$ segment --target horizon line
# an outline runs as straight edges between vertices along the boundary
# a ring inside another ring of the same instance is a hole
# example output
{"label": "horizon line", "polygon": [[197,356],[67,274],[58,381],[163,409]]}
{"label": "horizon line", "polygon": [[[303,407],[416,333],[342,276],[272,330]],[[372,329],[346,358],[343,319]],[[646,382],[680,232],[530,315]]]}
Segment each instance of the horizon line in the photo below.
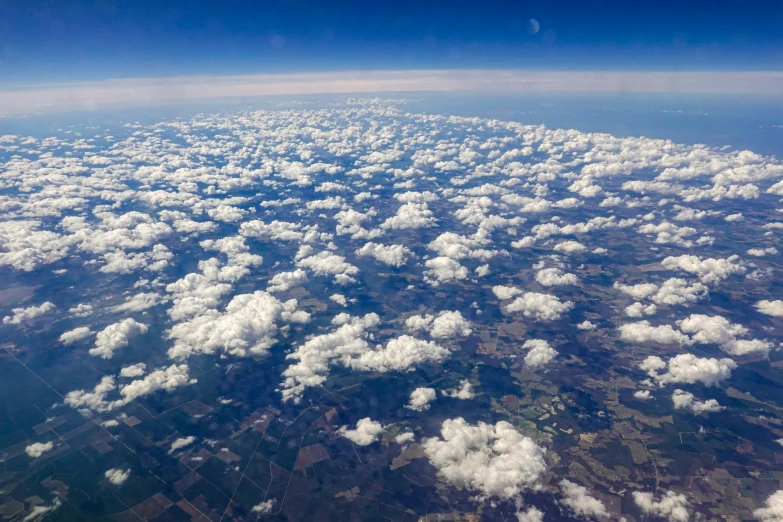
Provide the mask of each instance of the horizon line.
{"label": "horizon line", "polygon": [[103,80],[28,84],[12,90],[0,89],[0,114],[6,116],[48,111],[89,110],[154,105],[246,97],[421,92],[470,92],[510,94],[521,93],[566,92],[704,94],[741,94],[783,97],[783,71],[707,70],[681,71],[504,69],[399,69],[395,70],[364,70],[223,75],[205,75],[109,79]]}

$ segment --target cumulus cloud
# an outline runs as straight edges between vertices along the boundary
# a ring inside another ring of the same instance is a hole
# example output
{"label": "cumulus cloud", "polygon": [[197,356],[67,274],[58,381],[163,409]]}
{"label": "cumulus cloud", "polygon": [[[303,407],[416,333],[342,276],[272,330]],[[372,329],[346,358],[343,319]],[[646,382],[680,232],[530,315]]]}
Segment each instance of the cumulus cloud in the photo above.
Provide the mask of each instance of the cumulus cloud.
{"label": "cumulus cloud", "polygon": [[456,337],[464,337],[470,335],[472,331],[472,326],[471,322],[464,318],[459,311],[442,311],[436,316],[428,314],[421,316],[412,316],[406,320],[406,328],[413,331],[427,330],[433,338],[444,339],[448,339]]}
{"label": "cumulus cloud", "polygon": [[471,384],[468,380],[462,380],[460,383],[460,388],[449,391],[442,391],[443,395],[449,397],[463,400],[467,400],[475,398],[475,393]]}
{"label": "cumulus cloud", "polygon": [[464,487],[477,492],[486,497],[498,497],[505,500],[515,497],[524,489],[535,486],[546,470],[545,450],[528,437],[521,435],[509,422],[501,421],[494,425],[480,422],[476,425],[470,425],[462,418],[444,420],[441,427],[441,436],[427,439],[422,443],[422,449],[443,479],[459,487]]}
{"label": "cumulus cloud", "polygon": [[783,300],[763,300],[758,302],[755,306],[759,312],[768,315],[778,317],[783,317]]}
{"label": "cumulus cloud", "polygon": [[596,325],[588,320],[586,320],[576,326],[578,327],[577,328],[584,331],[592,331],[596,329],[597,327]]}
{"label": "cumulus cloud", "polygon": [[411,393],[409,402],[405,407],[412,410],[421,412],[430,408],[430,403],[436,399],[436,391],[432,388],[420,387],[417,388]]}
{"label": "cumulus cloud", "polygon": [[357,281],[353,278],[360,272],[357,267],[347,262],[343,256],[332,254],[326,250],[318,254],[301,259],[297,262],[297,266],[310,269],[315,274],[321,276],[329,275],[334,276],[336,282],[343,284],[353,283]]}
{"label": "cumulus cloud", "polygon": [[719,345],[721,349],[730,354],[737,356],[755,353],[762,353],[766,355],[772,347],[772,343],[756,339],[736,339],[748,334],[749,330],[741,325],[731,323],[725,318],[718,316],[710,316],[699,314],[693,314],[679,322],[679,326],[682,331],[691,335],[692,341],[698,343],[710,343]]}
{"label": "cumulus cloud", "polygon": [[384,431],[383,426],[378,422],[366,417],[358,421],[356,427],[352,430],[343,425],[338,431],[339,434],[360,446],[366,446],[371,444],[378,440]]}
{"label": "cumulus cloud", "polygon": [[126,319],[108,326],[103,330],[97,334],[95,345],[89,352],[91,355],[109,359],[113,357],[115,351],[128,345],[131,338],[144,334],[148,331],[148,326],[140,323],[131,318]]}
{"label": "cumulus cloud", "polygon": [[707,258],[700,258],[694,255],[668,256],[662,262],[663,266],[671,270],[680,270],[697,275],[703,283],[715,283],[735,273],[744,273],[746,269],[739,257],[735,255],[725,259]]}
{"label": "cumulus cloud", "polygon": [[67,346],[76,343],[89,337],[94,334],[89,327],[79,327],[65,332],[59,337],[59,341],[63,344]]}
{"label": "cumulus cloud", "polygon": [[704,401],[697,400],[693,394],[680,389],[675,389],[672,396],[673,405],[675,409],[688,409],[695,413],[700,413],[717,412],[723,409],[715,399],[711,399]]}
{"label": "cumulus cloud", "polygon": [[29,445],[25,447],[25,451],[30,457],[34,458],[38,458],[44,454],[52,450],[54,447],[53,442],[49,441],[45,443],[34,443]]}
{"label": "cumulus cloud", "polygon": [[671,522],[687,522],[691,519],[687,509],[689,504],[685,495],[676,493],[668,490],[664,495],[656,499],[653,493],[636,491],[632,493],[634,501],[643,513],[668,519]]}
{"label": "cumulus cloud", "polygon": [[504,300],[508,300],[521,294],[525,292],[524,291],[514,287],[497,285],[499,286],[493,286],[492,290],[495,295],[498,299]]}
{"label": "cumulus cloud", "polygon": [[562,492],[564,496],[563,503],[578,516],[587,517],[607,517],[609,514],[603,502],[593,497],[587,488],[572,482],[566,479],[562,479],[559,484]]}
{"label": "cumulus cloud", "polygon": [[179,438],[172,442],[170,446],[169,453],[173,453],[176,451],[191,445],[196,440],[194,436],[183,437]]}
{"label": "cumulus cloud", "polygon": [[441,256],[426,261],[425,265],[427,269],[425,272],[425,279],[434,286],[454,280],[463,280],[468,278],[468,269],[456,261],[448,257]]}
{"label": "cumulus cloud", "polygon": [[652,342],[663,344],[690,344],[690,338],[668,325],[652,326],[647,320],[622,325],[618,328],[622,340],[632,343],[641,344]]}
{"label": "cumulus cloud", "polygon": [[529,507],[527,510],[516,513],[517,522],[543,522],[544,519],[543,514],[540,510],[535,507]]}
{"label": "cumulus cloud", "polygon": [[523,344],[523,348],[529,350],[524,359],[525,365],[530,368],[535,369],[545,366],[555,358],[558,354],[558,352],[550,346],[547,341],[538,339],[532,339],[527,341]]}
{"label": "cumulus cloud", "polygon": [[118,389],[114,377],[110,375],[104,376],[92,391],[78,390],[69,392],[65,397],[65,404],[76,408],[101,412],[107,412],[127,404],[140,397],[162,390],[170,392],[184,385],[195,383],[197,380],[189,378],[189,369],[187,365],[172,365],[166,368],[157,369],[144,377],[119,387],[120,398],[109,400],[108,395]]}
{"label": "cumulus cloud", "polygon": [[338,325],[337,329],[329,333],[312,337],[289,354],[286,359],[298,361],[282,372],[285,379],[281,387],[283,399],[298,402],[306,387],[319,386],[328,378],[330,367],[336,365],[359,371],[373,371],[385,373],[391,371],[409,371],[423,363],[438,363],[450,355],[449,351],[431,341],[423,341],[407,335],[403,335],[388,341],[385,346],[381,345],[372,346],[368,343],[369,331],[381,322],[377,314],[372,313],[361,317],[353,317],[347,314],[335,317],[333,323]]}
{"label": "cumulus cloud", "polygon": [[536,281],[544,286],[576,285],[579,281],[576,275],[564,272],[558,268],[545,268],[536,273]]}
{"label": "cumulus cloud", "polygon": [[121,377],[132,378],[141,376],[145,373],[146,369],[146,363],[138,363],[133,365],[128,366],[121,369],[120,374]]}
{"label": "cumulus cloud", "polygon": [[52,303],[47,301],[38,306],[33,306],[26,308],[16,308],[12,309],[13,315],[3,317],[3,324],[22,326],[33,326],[38,319],[55,311],[57,307]]}
{"label": "cumulus cloud", "polygon": [[767,498],[764,502],[764,506],[753,511],[753,516],[757,518],[760,522],[783,522],[783,490],[778,490]]}
{"label": "cumulus cloud", "polygon": [[213,353],[219,349],[236,356],[263,355],[276,341],[276,337],[282,327],[281,323],[307,323],[311,319],[309,314],[297,308],[297,301],[293,299],[282,302],[265,291],[257,291],[252,294],[243,294],[235,296],[228,304],[223,313],[216,310],[211,310],[190,320],[173,325],[167,336],[176,342],[169,351],[169,357],[183,359],[195,353]]}
{"label": "cumulus cloud", "polygon": [[587,249],[584,245],[576,241],[570,240],[558,243],[554,248],[555,251],[567,254],[582,253]]}
{"label": "cumulus cloud", "polygon": [[116,468],[112,468],[105,472],[105,477],[111,484],[119,486],[126,482],[130,475],[130,470],[124,470]]}
{"label": "cumulus cloud", "polygon": [[131,297],[124,303],[113,308],[113,311],[118,312],[135,312],[145,310],[165,302],[165,300],[159,293],[140,293]]}
{"label": "cumulus cloud", "polygon": [[269,280],[266,292],[270,293],[277,292],[283,292],[295,287],[300,286],[308,281],[307,273],[302,269],[297,269],[294,271],[277,273]]}
{"label": "cumulus cloud", "polygon": [[730,359],[700,358],[692,354],[681,354],[671,358],[667,362],[657,356],[649,356],[638,366],[661,386],[672,383],[692,383],[701,382],[707,386],[715,386],[721,381],[729,378],[732,370],[736,368],[736,363]]}
{"label": "cumulus cloud", "polygon": [[357,255],[362,256],[367,256],[372,257],[378,261],[394,267],[399,267],[403,265],[407,262],[407,258],[412,255],[411,250],[401,245],[385,245],[369,242],[361,248],[357,250]]}
{"label": "cumulus cloud", "polygon": [[552,295],[533,292],[526,292],[506,306],[506,311],[510,313],[520,312],[526,317],[532,318],[536,320],[547,321],[555,320],[560,318],[561,314],[568,312],[574,307],[574,303],[570,301],[562,302],[556,297]]}

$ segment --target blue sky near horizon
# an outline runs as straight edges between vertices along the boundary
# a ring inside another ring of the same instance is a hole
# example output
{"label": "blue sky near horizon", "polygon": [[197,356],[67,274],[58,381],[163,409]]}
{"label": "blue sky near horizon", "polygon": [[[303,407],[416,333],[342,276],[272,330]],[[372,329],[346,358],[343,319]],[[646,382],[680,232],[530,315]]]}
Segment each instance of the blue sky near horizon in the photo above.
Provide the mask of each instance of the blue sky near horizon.
{"label": "blue sky near horizon", "polygon": [[[783,70],[783,3],[768,1],[627,1],[607,0],[588,2],[412,1],[380,2],[287,0],[264,2],[233,1],[209,2],[201,0],[71,1],[0,1],[0,83],[52,82],[114,78],[305,71],[430,68],[522,68],[643,70]],[[538,20],[537,32],[529,20]]]}

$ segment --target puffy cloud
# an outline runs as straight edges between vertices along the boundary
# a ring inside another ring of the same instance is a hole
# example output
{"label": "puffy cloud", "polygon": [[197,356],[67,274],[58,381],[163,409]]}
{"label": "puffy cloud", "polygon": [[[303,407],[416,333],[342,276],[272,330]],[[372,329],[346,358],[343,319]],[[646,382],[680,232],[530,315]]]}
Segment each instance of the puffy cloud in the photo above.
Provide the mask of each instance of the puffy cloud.
{"label": "puffy cloud", "polygon": [[703,283],[714,283],[726,278],[730,275],[736,273],[744,273],[746,269],[739,257],[735,255],[725,259],[705,258],[700,258],[694,255],[683,255],[674,257],[673,256],[667,257],[662,261],[662,265],[666,268],[673,270],[677,269],[697,275]]}
{"label": "puffy cloud", "polygon": [[729,354],[737,356],[760,352],[767,354],[772,347],[771,343],[757,339],[747,340],[741,340],[736,338],[744,336],[748,333],[748,329],[740,325],[730,323],[727,319],[719,316],[710,316],[699,314],[693,314],[679,322],[681,331],[692,335],[692,341],[698,343],[706,343],[717,344]]}
{"label": "puffy cloud", "polygon": [[59,337],[59,341],[67,346],[87,338],[94,334],[89,327],[79,327],[65,332]]}
{"label": "puffy cloud", "polygon": [[657,307],[653,304],[645,306],[641,303],[637,302],[633,304],[628,306],[624,310],[625,315],[630,317],[637,318],[641,317],[644,315],[653,315],[657,311]]}
{"label": "puffy cloud", "polygon": [[191,445],[196,441],[195,436],[189,436],[185,437],[182,437],[175,440],[170,446],[169,453],[172,453],[176,451]]}
{"label": "puffy cloud", "polygon": [[378,440],[384,431],[383,426],[378,422],[366,417],[358,421],[356,427],[352,430],[343,425],[338,431],[339,434],[360,446],[367,446]]}
{"label": "puffy cloud", "polygon": [[441,437],[426,439],[422,444],[422,448],[430,461],[443,479],[460,487],[464,487],[479,492],[482,496],[509,499],[517,496],[525,488],[533,487],[546,471],[545,450],[529,438],[521,434],[508,422],[501,421],[493,425],[480,422],[476,425],[470,425],[462,418],[444,420],[441,429]]}
{"label": "puffy cloud", "polygon": [[649,390],[639,390],[634,392],[633,396],[638,399],[643,400],[648,400],[651,398],[651,394]]}
{"label": "puffy cloud", "polygon": [[453,390],[449,392],[445,391],[442,392],[444,396],[463,400],[467,400],[475,398],[475,394],[473,388],[471,384],[468,380],[462,380],[460,383],[460,388]]}
{"label": "puffy cloud", "polygon": [[49,441],[45,443],[34,443],[29,445],[25,447],[25,451],[30,457],[34,458],[38,458],[44,454],[50,451],[54,448],[53,442]]}
{"label": "puffy cloud", "polygon": [[613,287],[637,299],[644,299],[655,293],[658,289],[657,285],[651,283],[647,283],[632,285],[626,285],[615,282]]}
{"label": "puffy cloud", "polygon": [[70,308],[68,312],[75,317],[86,317],[92,314],[94,308],[90,305],[81,303],[75,307]]}
{"label": "puffy cloud", "polygon": [[573,285],[578,284],[579,281],[576,275],[564,272],[558,268],[547,268],[539,271],[536,276],[536,281],[544,286]]}
{"label": "puffy cloud", "polygon": [[352,370],[385,372],[394,371],[410,371],[418,365],[424,363],[441,361],[451,354],[448,350],[432,342],[422,341],[406,335],[391,339],[385,346],[379,345],[371,347],[367,341],[369,334],[368,330],[378,325],[381,319],[373,313],[360,317],[352,317],[347,314],[335,318],[339,327],[333,332],[313,337],[295,349],[287,358],[299,361],[282,372],[285,379],[282,388],[283,399],[298,402],[305,388],[320,385],[327,379],[330,367],[338,364]]}
{"label": "puffy cloud", "polygon": [[292,241],[300,241],[304,238],[304,234],[301,230],[301,225],[294,223],[275,220],[269,223],[258,220],[244,222],[240,226],[240,234],[243,236],[275,240]]}
{"label": "puffy cloud", "polygon": [[577,328],[584,331],[591,331],[596,330],[597,326],[588,320],[586,320],[576,326],[578,327]]}
{"label": "puffy cloud", "polygon": [[122,470],[117,468],[113,468],[105,471],[105,477],[111,484],[119,486],[126,482],[130,475],[130,470]]}
{"label": "puffy cloud", "polygon": [[401,433],[395,437],[395,441],[396,443],[401,445],[415,440],[415,434],[411,432],[403,432],[405,433]]}
{"label": "puffy cloud", "polygon": [[399,245],[385,245],[369,242],[361,248],[357,250],[357,255],[362,256],[367,256],[375,258],[376,260],[391,266],[399,267],[405,264],[408,256],[413,255],[409,248]]}
{"label": "puffy cloud", "polygon": [[498,299],[504,300],[508,300],[521,294],[525,291],[514,287],[497,285],[499,286],[493,286],[492,290],[495,295]]}
{"label": "puffy cloud", "polygon": [[675,389],[672,396],[673,405],[675,409],[689,409],[695,413],[703,413],[720,411],[724,408],[714,399],[710,399],[705,401],[698,401],[693,394],[680,389]]}
{"label": "puffy cloud", "polygon": [[428,269],[425,273],[425,279],[431,284],[435,286],[453,280],[465,280],[468,276],[468,269],[456,261],[448,257],[441,256],[426,261],[425,265]]}
{"label": "puffy cloud", "polygon": [[167,336],[176,341],[169,351],[169,356],[173,358],[185,358],[194,353],[212,353],[220,349],[235,356],[262,355],[276,342],[275,336],[280,332],[280,322],[307,323],[310,319],[309,314],[297,309],[297,301],[293,299],[283,303],[265,291],[257,291],[252,294],[244,294],[235,296],[226,307],[223,313],[216,310],[211,310],[190,320],[173,325]]}
{"label": "puffy cloud", "polygon": [[583,486],[576,484],[564,478],[559,484],[564,497],[562,502],[573,511],[576,515],[584,517],[608,517],[609,514],[603,502],[591,496],[589,490]]}
{"label": "puffy cloud", "polygon": [[432,388],[420,387],[417,388],[411,393],[409,403],[405,406],[406,408],[421,412],[430,408],[430,403],[436,399],[436,391]]}
{"label": "puffy cloud", "polygon": [[15,269],[29,272],[37,269],[44,265],[51,264],[63,259],[68,253],[72,241],[68,238],[53,232],[39,229],[41,225],[41,221],[26,221],[4,220],[0,225],[0,266],[9,266]]}
{"label": "puffy cloud", "polygon": [[138,377],[144,374],[146,370],[146,363],[138,363],[133,365],[128,366],[121,369],[120,374],[121,377],[131,378]]}
{"label": "puffy cloud", "polygon": [[783,300],[763,300],[758,302],[755,306],[759,312],[768,315],[778,317],[783,317]]}
{"label": "puffy cloud", "polygon": [[567,254],[581,253],[585,251],[586,249],[585,245],[573,240],[569,240],[558,243],[554,248],[555,251]]}
{"label": "puffy cloud", "polygon": [[310,269],[318,276],[333,275],[338,283],[343,284],[352,283],[356,281],[353,277],[359,273],[359,269],[355,266],[347,262],[344,257],[325,251],[323,251],[318,254],[301,259],[297,262],[297,266]]}
{"label": "puffy cloud", "polygon": [[431,336],[435,338],[444,339],[467,336],[471,334],[472,330],[472,326],[471,322],[464,318],[459,311],[442,311],[436,316],[428,314],[424,316],[412,316],[406,320],[406,328],[412,331],[428,330]]}
{"label": "puffy cloud", "polygon": [[544,519],[543,514],[540,510],[535,507],[530,506],[526,511],[521,511],[516,513],[517,522],[543,522]]}
{"label": "puffy cloud", "polygon": [[689,344],[690,340],[688,336],[681,333],[669,325],[652,326],[647,320],[643,321],[621,325],[618,329],[622,340],[633,343],[642,344],[650,342],[654,342],[662,344]]}
{"label": "puffy cloud", "polygon": [[141,311],[158,305],[166,301],[160,294],[154,293],[141,293],[131,297],[124,303],[113,308],[113,311],[120,312],[126,311],[131,312]]}
{"label": "puffy cloud", "polygon": [[554,359],[559,353],[549,345],[546,340],[532,339],[526,341],[523,345],[524,348],[529,350],[524,359],[525,365],[534,369],[539,368],[546,365]]}
{"label": "puffy cloud", "polygon": [[343,295],[339,294],[334,294],[330,296],[330,300],[342,306],[347,306],[348,302],[347,298]]}
{"label": "puffy cloud", "polygon": [[295,287],[300,286],[309,280],[305,271],[301,269],[296,269],[295,271],[283,272],[278,273],[269,280],[267,289],[266,291],[270,293],[275,292],[283,292]]}
{"label": "puffy cloud", "polygon": [[708,288],[700,282],[696,282],[689,284],[686,280],[678,278],[670,278],[663,283],[652,298],[655,303],[669,305],[676,305],[695,302],[700,299],[708,296]]}
{"label": "puffy cloud", "polygon": [[129,345],[129,339],[148,332],[148,326],[140,323],[131,318],[126,319],[108,326],[103,330],[97,334],[95,347],[89,350],[89,353],[94,356],[99,356],[105,359],[109,359],[113,357],[115,351]]}
{"label": "puffy cloud", "polygon": [[[701,382],[708,386],[715,386],[721,381],[727,379],[731,376],[731,370],[736,368],[736,363],[730,359],[700,358],[692,354],[681,354],[671,358],[666,362],[658,356],[649,356],[638,366],[643,370],[661,386],[672,383],[692,383]],[[659,373],[664,369],[666,373]]]}
{"label": "puffy cloud", "polygon": [[508,313],[522,312],[524,316],[537,320],[548,321],[559,319],[562,314],[572,309],[575,304],[570,301],[562,302],[556,297],[552,295],[533,292],[526,292],[505,307]]}
{"label": "puffy cloud", "polygon": [[759,508],[753,511],[753,516],[757,518],[760,522],[783,522],[783,490],[778,490],[766,499],[764,503],[764,507]]}
{"label": "puffy cloud", "polygon": [[635,503],[646,514],[666,518],[671,522],[688,522],[690,518],[687,508],[689,504],[685,495],[668,491],[657,500],[652,493],[635,491],[632,495]]}
{"label": "puffy cloud", "polygon": [[273,510],[276,503],[276,499],[271,499],[262,502],[252,507],[251,512],[256,514],[260,516],[265,516],[271,514]]}
{"label": "puffy cloud", "polygon": [[189,369],[187,365],[172,365],[166,368],[157,369],[141,379],[136,380],[120,387],[119,391],[121,398],[114,400],[110,400],[106,397],[117,388],[112,376],[104,376],[92,391],[78,390],[70,392],[65,396],[65,404],[77,408],[106,412],[128,404],[139,397],[163,390],[170,392],[181,386],[197,382],[189,377]]}
{"label": "puffy cloud", "polygon": [[381,228],[402,229],[414,229],[428,227],[435,225],[437,221],[428,206],[426,202],[419,203],[409,202],[401,206],[397,211],[396,215],[387,219],[382,223]]}
{"label": "puffy cloud", "polygon": [[41,317],[51,313],[58,308],[52,303],[47,301],[38,306],[33,306],[26,308],[12,308],[13,316],[5,316],[3,319],[3,324],[23,326],[32,326]]}

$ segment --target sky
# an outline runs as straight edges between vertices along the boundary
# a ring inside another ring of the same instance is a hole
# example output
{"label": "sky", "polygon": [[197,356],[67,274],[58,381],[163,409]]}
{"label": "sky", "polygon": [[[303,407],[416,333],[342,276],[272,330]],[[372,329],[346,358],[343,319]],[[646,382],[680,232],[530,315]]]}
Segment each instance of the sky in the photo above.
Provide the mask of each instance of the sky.
{"label": "sky", "polygon": [[273,1],[125,0],[0,0],[0,87],[59,82],[200,75],[260,74],[289,72],[437,69],[651,70],[662,71],[727,70],[783,70],[783,3],[770,1],[697,1],[639,0],[503,2],[493,0],[444,2],[397,0],[393,2],[282,0]]}

